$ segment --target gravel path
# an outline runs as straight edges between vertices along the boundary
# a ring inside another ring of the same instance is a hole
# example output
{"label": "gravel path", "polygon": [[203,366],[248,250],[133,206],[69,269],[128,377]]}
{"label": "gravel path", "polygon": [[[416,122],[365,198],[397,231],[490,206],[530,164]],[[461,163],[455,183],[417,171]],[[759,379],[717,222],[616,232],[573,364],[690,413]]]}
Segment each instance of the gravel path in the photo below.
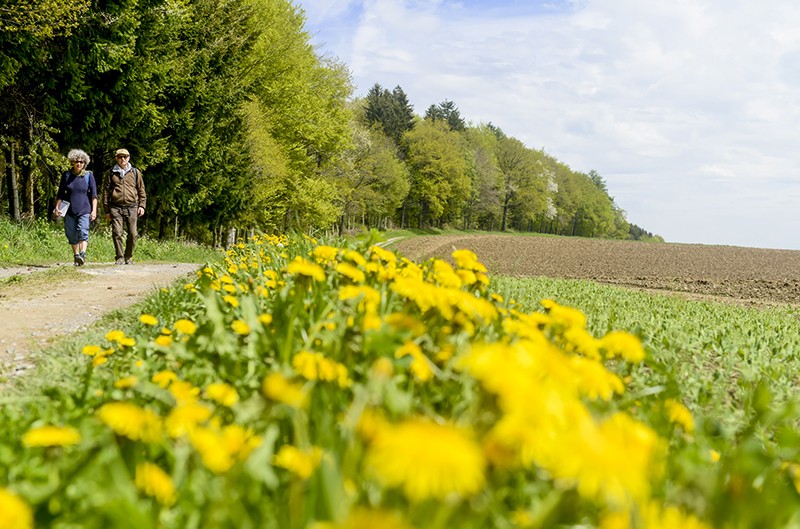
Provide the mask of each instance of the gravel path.
{"label": "gravel path", "polygon": [[[133,304],[155,289],[169,284],[181,277],[188,277],[200,267],[196,264],[137,264],[127,266],[116,266],[112,264],[91,264],[80,269],[80,273],[88,276],[82,281],[56,285],[51,289],[42,289],[33,292],[23,288],[16,290],[12,287],[5,290],[0,300],[0,320],[3,324],[0,328],[0,374],[7,375],[17,374],[31,367],[31,353],[45,346],[56,337],[80,331],[108,312]],[[46,269],[39,267],[0,268],[0,277],[33,273]]]}

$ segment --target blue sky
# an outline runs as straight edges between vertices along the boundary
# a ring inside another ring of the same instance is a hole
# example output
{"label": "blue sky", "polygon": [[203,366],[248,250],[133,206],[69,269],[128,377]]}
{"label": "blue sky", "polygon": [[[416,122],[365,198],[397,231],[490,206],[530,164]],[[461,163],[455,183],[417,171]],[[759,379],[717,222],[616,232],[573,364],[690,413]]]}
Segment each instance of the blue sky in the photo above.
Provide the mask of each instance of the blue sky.
{"label": "blue sky", "polygon": [[800,3],[793,0],[671,0],[497,0],[302,0],[294,2],[307,13],[307,29],[320,53],[337,57],[350,67],[359,97],[377,82],[390,89],[401,85],[418,114],[446,99],[455,102],[464,118],[473,124],[491,122],[530,147],[542,149],[577,171],[595,170],[605,178],[609,191],[630,221],[673,242],[800,249],[800,34]]}

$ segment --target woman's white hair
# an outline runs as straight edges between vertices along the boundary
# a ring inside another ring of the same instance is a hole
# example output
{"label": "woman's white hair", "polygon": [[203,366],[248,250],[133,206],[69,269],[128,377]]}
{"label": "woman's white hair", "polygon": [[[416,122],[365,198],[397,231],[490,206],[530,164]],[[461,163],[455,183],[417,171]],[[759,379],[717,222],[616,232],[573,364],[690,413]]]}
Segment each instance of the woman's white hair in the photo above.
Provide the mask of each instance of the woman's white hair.
{"label": "woman's white hair", "polygon": [[67,157],[70,162],[78,161],[80,160],[84,161],[87,166],[90,161],[90,156],[84,151],[80,149],[71,149],[68,154]]}

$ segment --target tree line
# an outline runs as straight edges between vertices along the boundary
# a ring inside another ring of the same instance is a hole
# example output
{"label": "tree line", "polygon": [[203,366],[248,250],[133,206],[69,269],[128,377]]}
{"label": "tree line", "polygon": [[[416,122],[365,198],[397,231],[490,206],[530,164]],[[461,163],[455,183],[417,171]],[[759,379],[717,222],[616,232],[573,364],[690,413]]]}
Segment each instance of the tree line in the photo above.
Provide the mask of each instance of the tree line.
{"label": "tree line", "polygon": [[131,151],[133,163],[143,171],[148,190],[148,211],[140,229],[154,237],[183,237],[216,244],[230,227],[276,231],[326,229],[343,233],[350,229],[447,227],[489,230],[522,230],[585,236],[624,238],[659,238],[637,227],[632,230],[623,210],[614,203],[600,174],[576,172],[541,150],[533,150],[491,124],[467,124],[453,101],[444,101],[417,115],[401,87],[388,90],[376,84],[365,97],[355,99],[348,66],[315,50],[305,29],[305,13],[289,0],[1,0],[0,9],[0,139],[2,179],[0,195],[13,219],[47,217],[51,213],[59,175],[69,167],[64,154],[73,147],[87,150],[100,185],[114,162],[113,151],[122,146]]}

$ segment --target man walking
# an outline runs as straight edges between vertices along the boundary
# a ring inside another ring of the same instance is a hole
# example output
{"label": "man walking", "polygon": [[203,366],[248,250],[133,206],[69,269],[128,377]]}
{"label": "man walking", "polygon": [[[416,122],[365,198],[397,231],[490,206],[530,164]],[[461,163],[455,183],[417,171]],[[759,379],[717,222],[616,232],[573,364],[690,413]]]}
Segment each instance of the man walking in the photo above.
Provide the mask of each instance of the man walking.
{"label": "man walking", "polygon": [[[143,216],[145,212],[146,196],[143,179],[140,171],[131,165],[129,151],[123,148],[116,150],[115,155],[116,164],[106,176],[105,193],[106,218],[111,221],[112,235],[115,248],[115,260],[117,265],[128,264],[132,263],[134,248],[138,237],[137,224],[138,217]],[[123,251],[123,229],[127,229],[127,237]]]}

